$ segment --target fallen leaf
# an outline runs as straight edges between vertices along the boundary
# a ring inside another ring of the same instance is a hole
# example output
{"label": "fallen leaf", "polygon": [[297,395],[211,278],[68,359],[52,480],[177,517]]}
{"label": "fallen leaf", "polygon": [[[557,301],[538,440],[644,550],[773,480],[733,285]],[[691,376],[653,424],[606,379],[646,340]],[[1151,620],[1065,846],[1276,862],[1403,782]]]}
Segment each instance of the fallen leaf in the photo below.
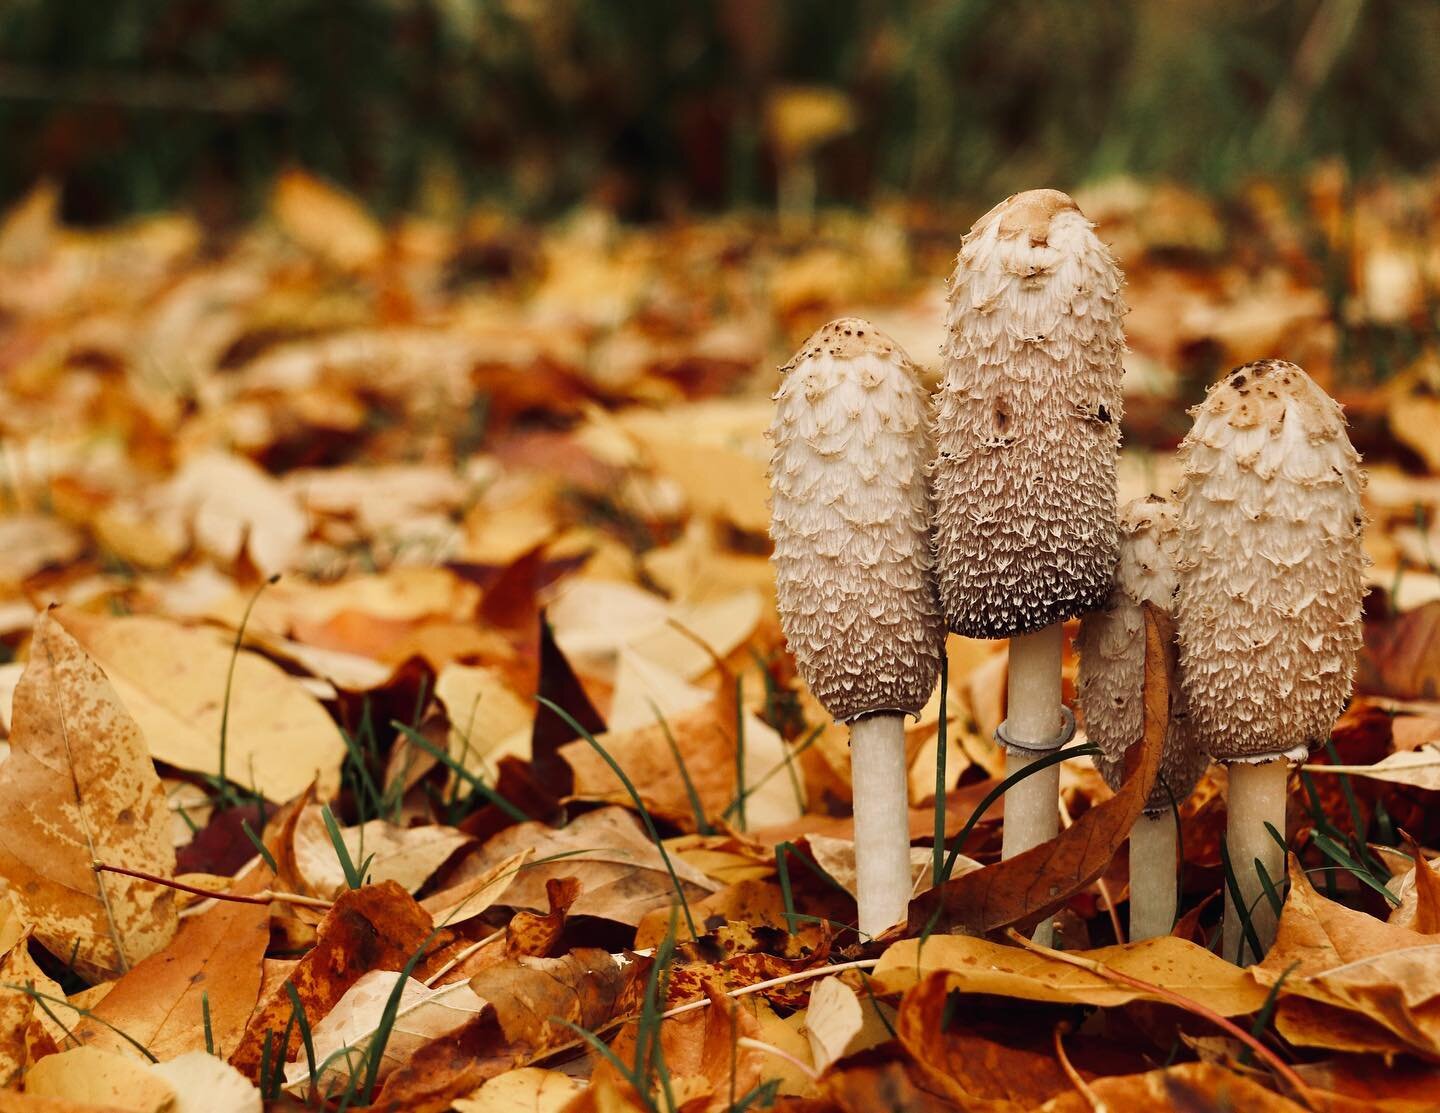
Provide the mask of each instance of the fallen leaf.
{"label": "fallen leaf", "polygon": [[165,1081],[174,1090],[175,1098],[171,1113],[261,1113],[263,1102],[256,1086],[220,1058],[198,1049],[153,1065],[149,1072]]}
{"label": "fallen leaf", "polygon": [[290,169],[278,178],[270,199],[270,213],[277,223],[298,245],[343,269],[362,268],[376,263],[384,249],[384,236],[379,226],[359,202],[333,185],[302,171]]}
{"label": "fallen leaf", "polygon": [[1440,745],[1425,745],[1416,749],[1392,753],[1372,765],[1332,765],[1320,763],[1308,763],[1302,767],[1306,772],[1336,775],[1345,774],[1406,785],[1433,791],[1440,791]]}
{"label": "fallen leaf", "polygon": [[[0,1091],[17,1085],[35,1060],[58,1050],[57,1043],[48,1033],[42,1020],[44,1013],[35,994],[43,994],[55,1000],[64,1000],[64,990],[40,970],[29,953],[27,932],[9,948],[0,960]],[[45,1002],[52,1010],[56,1007],[53,1000]]]}
{"label": "fallen leaf", "polygon": [[[343,1092],[354,1069],[368,1069],[368,1055],[389,1000],[402,975],[394,971],[372,970],[357,980],[318,1022],[311,1021],[316,1067],[321,1067],[314,1083],[321,1094]],[[462,981],[432,989],[412,977],[406,979],[381,1057],[377,1078],[384,1079],[397,1067],[411,1058],[421,1045],[444,1036],[463,1025],[486,1004]],[[288,1090],[302,1094],[310,1085],[310,1065],[304,1054],[284,1070]]]}
{"label": "fallen leaf", "polygon": [[[456,851],[473,840],[461,831],[438,824],[407,828],[398,827],[380,818],[359,826],[341,828],[341,838],[356,869],[366,862],[365,875],[368,883],[394,881],[413,894]],[[292,843],[297,868],[308,892],[332,899],[348,886],[345,874],[318,804],[305,808],[295,826]]]}
{"label": "fallen leaf", "polygon": [[[289,972],[286,980],[294,985],[309,1017],[323,1017],[355,982],[371,970],[401,970],[431,937],[431,918],[393,881],[343,892],[318,926],[314,945]],[[249,1078],[256,1080],[265,1044],[285,1031],[293,1006],[282,985],[260,1001],[229,1063]],[[271,1052],[284,1051],[278,1061],[291,1061],[300,1047],[300,1032],[292,1030],[289,1046]]]}
{"label": "fallen leaf", "polygon": [[485,1082],[471,1095],[454,1101],[453,1106],[457,1113],[560,1113],[570,1101],[586,1089],[585,1083],[559,1071],[527,1067],[506,1072]]}
{"label": "fallen leaf", "polygon": [[1440,622],[1440,601],[1432,601],[1396,615],[1367,616],[1365,624],[1365,647],[1361,657],[1356,683],[1357,691],[1377,695],[1385,695],[1400,699],[1440,699]]}
{"label": "fallen leaf", "polygon": [[492,1005],[508,1042],[526,1045],[536,1052],[575,1039],[570,1023],[591,1030],[615,1018],[637,1012],[649,962],[642,960],[619,961],[606,951],[592,948],[575,948],[559,958],[517,957],[477,974],[468,984],[475,994]]}
{"label": "fallen leaf", "polygon": [[863,1003],[855,991],[839,978],[832,975],[820,981],[811,989],[809,1004],[805,1012],[804,1031],[809,1043],[812,1062],[816,1069],[822,1071],[844,1056],[885,1041],[891,1034],[886,1024],[893,1026],[893,1011],[883,1017],[877,1012],[882,1007],[872,999]]}
{"label": "fallen leaf", "polygon": [[[215,1054],[226,1056],[235,1048],[257,1002],[261,984],[261,963],[270,940],[268,906],[235,902],[216,902],[212,908],[185,920],[171,943],[124,974],[93,1010],[96,1019],[79,1019],[73,1026],[78,1038],[86,1045],[128,1054],[133,1048],[115,1029],[141,1042],[162,1060],[206,1049],[208,1027]],[[262,890],[270,879],[269,871],[261,868],[234,887],[237,892],[246,893]]]}
{"label": "fallen leaf", "polygon": [[[232,645],[212,630],[187,627],[156,617],[110,618],[62,608],[54,617],[96,659],[143,732],[152,757],[182,769],[218,777],[220,726],[228,705],[226,775],[276,801],[298,796],[317,776],[322,796],[339,785],[339,767],[346,751],[339,731],[323,707],[288,675],[264,658],[245,649],[234,655]],[[235,672],[226,697],[233,658]]]}
{"label": "fallen leaf", "polygon": [[173,891],[146,881],[93,871],[92,862],[104,861],[168,878],[176,868],[164,793],[146,750],[145,739],[101,671],[50,612],[37,619],[29,663],[16,691],[10,757],[0,769],[0,874],[7,879],[23,920],[35,924],[35,936],[46,948],[96,981],[123,972],[168,944],[178,925]]}
{"label": "fallen leaf", "polygon": [[174,1108],[175,1091],[165,1079],[153,1073],[138,1058],[86,1047],[82,1047],[45,1057],[32,1067],[26,1079],[26,1094],[59,1099],[85,1105],[95,1105],[130,1110],[140,1113],[163,1113]]}
{"label": "fallen leaf", "polygon": [[494,864],[489,870],[467,875],[467,879],[426,896],[420,903],[438,926],[456,926],[485,912],[502,897],[532,854],[531,848],[526,848]]}
{"label": "fallen leaf", "polygon": [[[493,763],[504,754],[527,757],[537,706],[523,700],[510,688],[501,669],[489,666],[472,666],[450,663],[441,670],[435,682],[435,694],[445,709],[449,721],[448,754],[463,767],[485,781],[493,780]],[[449,784],[454,784],[457,775],[451,771]]]}
{"label": "fallen leaf", "polygon": [[[872,974],[891,991],[902,990],[935,973],[943,972],[951,989],[1015,999],[1112,1007],[1148,997],[1141,990],[1113,982],[1078,966],[1037,953],[975,937],[937,934],[926,940],[904,939],[889,946]],[[1267,994],[1246,972],[1197,945],[1170,935],[1144,941],[1078,952],[1083,957],[1180,994],[1224,1016],[1244,1015],[1259,1010]]]}
{"label": "fallen leaf", "polygon": [[[1248,1113],[1304,1113],[1306,1108],[1240,1075],[1212,1064],[1199,1062],[1182,1064],[1141,1074],[1095,1079],[1089,1083],[1094,1100],[1113,1110],[1148,1109],[1202,1110],[1244,1110]],[[1073,1091],[1059,1096],[1040,1107],[1040,1113],[1094,1113],[1091,1097]]]}
{"label": "fallen leaf", "polygon": [[[636,926],[650,909],[667,907],[676,896],[673,882],[661,856],[632,815],[618,807],[606,807],[578,816],[562,829],[552,829],[538,822],[520,823],[501,832],[463,862],[457,873],[466,877],[487,873],[502,861],[527,848],[532,850],[536,863],[518,872],[498,903],[543,913],[550,907],[544,884],[550,879],[574,876],[581,883],[581,894],[569,911],[572,916],[588,915]],[[671,858],[687,900],[697,900],[720,888],[692,867]]]}

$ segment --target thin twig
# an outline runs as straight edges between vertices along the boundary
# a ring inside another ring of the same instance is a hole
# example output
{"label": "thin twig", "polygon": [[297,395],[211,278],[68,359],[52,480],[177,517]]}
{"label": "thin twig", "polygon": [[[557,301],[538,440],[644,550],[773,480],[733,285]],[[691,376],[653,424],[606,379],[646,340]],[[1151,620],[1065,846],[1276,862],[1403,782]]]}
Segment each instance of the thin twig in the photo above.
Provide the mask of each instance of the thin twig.
{"label": "thin twig", "polygon": [[1072,1085],[1081,1095],[1094,1113],[1108,1113],[1108,1108],[1071,1063],[1063,1047],[1062,1033],[1068,1029],[1068,1024],[1062,1021],[1054,1027],[1053,1039],[1057,1059]]}
{"label": "thin twig", "polygon": [[[869,969],[878,965],[880,959],[865,959],[819,967],[796,972],[727,991],[723,996],[733,999],[760,992],[770,988],[854,969]],[[712,1000],[706,997],[677,1006],[659,1015],[658,1020],[663,1020],[686,1014],[710,1005]],[[578,1039],[545,1049],[528,1060],[525,1065],[532,1065],[562,1052],[583,1046],[583,1041]],[[637,1013],[612,1019],[594,1029],[594,1035],[641,1018]]]}
{"label": "thin twig", "polygon": [[469,957],[486,946],[504,937],[508,928],[502,927],[486,937],[472,944],[461,951],[427,979],[424,984],[428,987],[432,987],[440,978]]}
{"label": "thin twig", "polygon": [[231,902],[264,905],[274,902],[291,904],[325,910],[333,908],[333,902],[326,899],[266,889],[253,894],[241,894],[222,891],[215,891],[123,867],[93,860],[90,867],[96,872],[108,872],[131,877],[195,895]]}
{"label": "thin twig", "polygon": [[1308,1108],[1314,1109],[1313,1092],[1301,1078],[1269,1048],[1252,1034],[1203,1004],[1158,984],[1148,982],[1081,955],[1059,951],[1033,942],[1011,928],[1006,935],[1025,949],[1088,971],[1108,981],[1120,984],[1158,998],[1200,1017],[1219,1027],[1249,1047],[1285,1081]]}

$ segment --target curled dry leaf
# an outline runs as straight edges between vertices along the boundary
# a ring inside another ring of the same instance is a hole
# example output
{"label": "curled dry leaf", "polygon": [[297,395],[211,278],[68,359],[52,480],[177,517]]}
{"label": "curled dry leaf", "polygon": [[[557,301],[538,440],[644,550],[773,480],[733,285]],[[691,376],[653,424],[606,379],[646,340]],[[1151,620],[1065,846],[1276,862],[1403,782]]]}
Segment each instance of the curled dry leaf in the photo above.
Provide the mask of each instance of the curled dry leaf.
{"label": "curled dry leaf", "polygon": [[39,969],[26,947],[30,934],[26,932],[0,957],[0,1090],[19,1085],[25,1073],[34,1061],[57,1050],[57,1040],[46,1030],[43,1011],[34,993],[25,993],[25,986],[53,998],[64,1000],[64,990]]}
{"label": "curled dry leaf", "polygon": [[560,1113],[574,1098],[585,1090],[587,1084],[560,1071],[528,1067],[506,1072],[484,1083],[468,1097],[458,1099],[452,1104],[457,1113]]}
{"label": "curled dry leaf", "polygon": [[1336,765],[1313,763],[1303,766],[1311,774],[1349,775],[1390,782],[1433,791],[1440,791],[1440,745],[1426,744],[1413,750],[1394,752],[1372,765]]}
{"label": "curled dry leaf", "polygon": [[508,960],[476,975],[468,984],[477,995],[493,1005],[507,1040],[537,1051],[574,1040],[574,1032],[564,1021],[589,1030],[638,1011],[649,960],[618,960],[605,950],[577,947],[559,958],[520,957]]}
{"label": "curled dry leaf", "polygon": [[[805,1012],[804,1029],[810,1047],[812,1062],[817,1069],[823,1070],[842,1057],[885,1041],[890,1035],[887,1024],[893,1026],[893,1011],[871,998],[863,1002],[853,989],[838,977],[832,976],[822,980],[811,989],[809,1004]],[[888,1015],[879,1016],[880,1009],[886,1009]]]}
{"label": "curled dry leaf", "polygon": [[1248,1113],[1304,1113],[1306,1107],[1238,1074],[1213,1064],[1198,1062],[1182,1064],[1145,1073],[1090,1080],[1091,1096],[1071,1090],[1040,1106],[1040,1113],[1094,1113],[1098,1101],[1106,1109],[1244,1110]]}
{"label": "curled dry leaf", "polygon": [[[76,1019],[72,1029],[84,1044],[126,1054],[133,1048],[115,1029],[143,1043],[162,1061],[207,1048],[206,1018],[215,1055],[226,1056],[235,1048],[257,1002],[261,987],[261,964],[270,941],[268,906],[222,901],[185,921],[171,943],[124,974],[94,1009],[94,1018]],[[264,867],[255,869],[233,889],[250,894],[264,888],[272,878]]]}
{"label": "curled dry leaf", "polygon": [[107,861],[168,878],[176,868],[164,793],[147,752],[144,737],[100,669],[49,611],[37,620],[29,664],[16,690],[10,757],[0,769],[0,875],[9,881],[22,918],[35,925],[35,936],[47,949],[94,980],[118,974],[164,947],[176,932],[177,918],[173,891],[147,882],[92,870],[93,861]]}
{"label": "curled dry leaf", "polygon": [[61,608],[54,618],[95,658],[144,733],[151,757],[182,769],[211,776],[219,775],[219,730],[227,707],[227,776],[273,800],[291,800],[318,777],[322,798],[337,786],[345,746],[332,718],[299,683],[266,659],[244,649],[237,655],[227,704],[227,679],[231,670],[232,643],[217,632],[150,617],[112,618]]}

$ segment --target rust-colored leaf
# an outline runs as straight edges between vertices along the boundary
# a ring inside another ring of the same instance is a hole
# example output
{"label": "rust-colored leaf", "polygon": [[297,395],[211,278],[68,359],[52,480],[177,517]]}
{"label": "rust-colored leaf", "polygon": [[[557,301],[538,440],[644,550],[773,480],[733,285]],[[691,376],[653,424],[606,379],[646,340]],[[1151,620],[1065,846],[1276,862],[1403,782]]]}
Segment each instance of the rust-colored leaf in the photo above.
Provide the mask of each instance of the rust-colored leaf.
{"label": "rust-colored leaf", "polygon": [[[343,893],[318,926],[315,944],[298,962],[287,977],[295,986],[310,1018],[321,1018],[362,975],[371,970],[400,970],[431,936],[431,919],[397,883],[388,882]],[[229,1062],[248,1077],[256,1080],[267,1037],[278,1044],[291,1014],[292,1003],[282,984],[258,1005]],[[289,1060],[300,1046],[300,1032],[293,1031],[283,1059]]]}
{"label": "rust-colored leaf", "polygon": [[567,912],[580,894],[581,884],[575,877],[550,878],[546,883],[546,893],[550,908],[546,914],[542,915],[522,910],[513,916],[506,930],[506,953],[511,956],[550,957],[564,930]]}

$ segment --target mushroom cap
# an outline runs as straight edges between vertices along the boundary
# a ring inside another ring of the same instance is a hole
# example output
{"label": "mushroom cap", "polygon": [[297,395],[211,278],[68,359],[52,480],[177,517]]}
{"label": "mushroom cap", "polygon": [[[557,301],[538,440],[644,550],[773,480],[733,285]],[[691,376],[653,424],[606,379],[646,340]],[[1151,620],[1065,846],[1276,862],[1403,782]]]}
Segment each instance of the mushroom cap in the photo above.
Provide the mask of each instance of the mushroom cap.
{"label": "mushroom cap", "polygon": [[770,430],[773,558],[781,623],[804,680],[835,719],[846,721],[874,711],[919,712],[935,690],[944,638],[933,581],[925,466],[930,452],[925,424],[926,396],[916,368],[899,345],[861,318],[843,318],[819,328],[784,367]]}
{"label": "mushroom cap", "polygon": [[[1077,705],[1088,738],[1103,750],[1095,764],[1108,784],[1117,791],[1124,774],[1124,752],[1143,733],[1143,697],[1145,644],[1143,606],[1147,602],[1167,613],[1172,611],[1177,584],[1178,506],[1160,496],[1152,495],[1126,503],[1119,513],[1120,544],[1114,586],[1104,608],[1082,617],[1076,644],[1079,655]],[[1160,811],[1187,798],[1210,760],[1195,740],[1185,699],[1183,675],[1178,672],[1171,694],[1171,717],[1162,752],[1160,773],[1145,810]]]}
{"label": "mushroom cap", "polygon": [[1361,609],[1367,560],[1362,549],[1364,478],[1340,408],[1298,366],[1278,360],[1264,360],[1239,368],[1210,389],[1178,454],[1183,467],[1176,619],[1191,714],[1202,745],[1217,761],[1297,760],[1326,740],[1349,695],[1362,636]]}
{"label": "mushroom cap", "polygon": [[1101,606],[1110,593],[1117,544],[1115,467],[1120,438],[1124,305],[1119,292],[1124,278],[1110,253],[1068,195],[1052,190],[1036,190],[1011,197],[981,218],[964,238],[950,284],[943,382],[935,402],[934,427],[937,454],[930,471],[935,507],[936,576],[949,629],[966,636],[995,639],[1027,633]]}

